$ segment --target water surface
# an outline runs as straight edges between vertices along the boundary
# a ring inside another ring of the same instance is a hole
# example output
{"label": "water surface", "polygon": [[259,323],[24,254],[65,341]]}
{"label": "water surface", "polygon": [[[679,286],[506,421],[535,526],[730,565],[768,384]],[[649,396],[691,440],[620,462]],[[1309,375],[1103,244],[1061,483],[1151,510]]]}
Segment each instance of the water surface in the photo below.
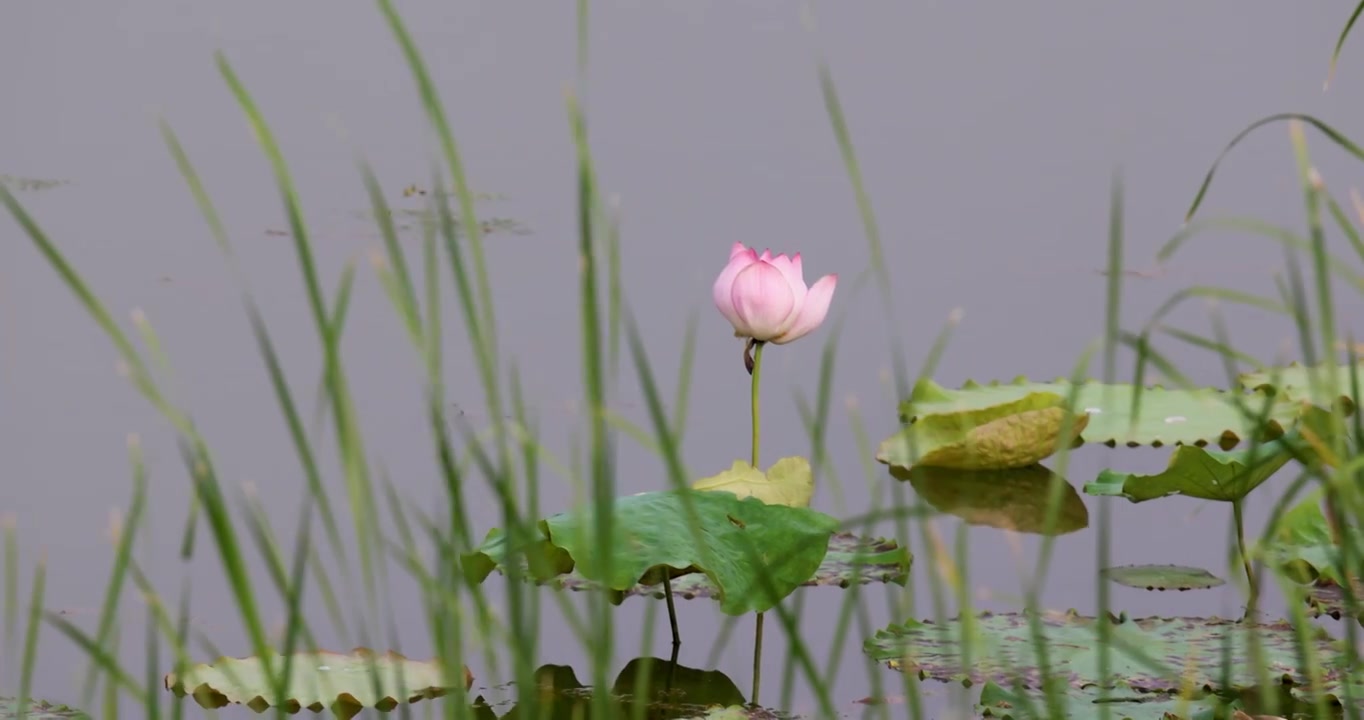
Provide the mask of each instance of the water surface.
{"label": "water surface", "polygon": [[[1308,111],[1349,132],[1364,123],[1357,97],[1364,79],[1346,60],[1331,92],[1321,93],[1329,49],[1353,3],[1201,3],[1043,3],[1015,7],[933,3],[817,7],[813,34],[790,2],[594,3],[586,97],[599,177],[621,204],[626,292],[660,378],[675,378],[687,318],[700,313],[686,462],[700,476],[747,455],[747,382],[738,345],[708,295],[732,241],[803,253],[810,278],[836,271],[842,279],[831,318],[842,322],[829,442],[847,506],[821,477],[815,507],[854,514],[872,505],[843,401],[853,400],[877,440],[896,426],[885,325],[873,286],[855,287],[870,255],[815,78],[817,57],[830,60],[877,213],[896,296],[894,327],[914,369],[953,308],[966,312],[937,376],[940,382],[1069,374],[1081,349],[1101,333],[1109,175],[1121,167],[1127,186],[1128,265],[1143,270],[1179,223],[1210,161],[1235,131],[1268,112]],[[414,502],[441,497],[421,405],[420,368],[364,257],[378,244],[353,156],[363,152],[396,206],[419,207],[401,189],[429,182],[433,148],[403,59],[374,7],[309,1],[192,7],[156,0],[107,5],[24,4],[0,24],[0,66],[19,69],[0,78],[5,103],[0,174],[72,181],[21,199],[121,318],[140,307],[156,326],[176,367],[172,387],[211,443],[226,483],[251,483],[287,533],[304,485],[231,278],[156,131],[161,116],[178,131],[220,209],[299,397],[311,409],[320,359],[283,213],[268,168],[212,62],[222,48],[270,121],[294,172],[329,288],[347,261],[362,262],[344,348],[370,455]],[[47,602],[93,626],[110,562],[109,513],[130,498],[125,437],[142,436],[152,489],[144,563],[165,593],[192,578],[196,623],[227,654],[248,652],[217,565],[206,552],[186,566],[175,557],[189,487],[168,428],[117,374],[113,349],[13,222],[0,226],[0,510],[17,516],[26,574],[40,551],[49,559]],[[487,243],[503,354],[516,360],[547,447],[566,461],[581,438],[574,158],[562,94],[576,79],[574,5],[410,2],[401,5],[443,94],[476,190],[506,194],[480,209],[521,222],[530,234],[491,234]],[[1114,503],[1110,527],[1114,563],[1183,562],[1225,573],[1228,508],[1173,499],[1141,506]],[[1283,257],[1267,240],[1223,234],[1197,243],[1161,276],[1127,280],[1123,318],[1133,328],[1177,288],[1206,283],[1269,294]],[[1274,126],[1244,144],[1220,175],[1205,212],[1244,213],[1299,228],[1303,214],[1285,127]],[[825,327],[811,339],[767,353],[764,462],[810,450],[792,395],[813,396]],[[1021,578],[1031,577],[1038,539],[980,527],[971,530],[970,573],[979,608],[1016,609]],[[1052,607],[1093,611],[1096,527],[1060,539],[1041,601]],[[1158,595],[1115,587],[1114,605],[1135,614],[1238,613],[1234,590]],[[45,628],[36,691],[74,700],[84,666],[80,652]],[[482,408],[475,370],[451,303],[446,367],[451,403]],[[1267,359],[1293,339],[1289,324],[1231,311],[1231,328],[1240,347]],[[703,668],[723,617],[707,602],[680,603],[689,638],[681,662]],[[419,658],[430,651],[413,584],[391,586],[402,651]],[[650,452],[623,441],[618,466],[622,493],[662,488],[666,476]],[[831,645],[832,625],[813,620],[842,603],[838,590],[809,590],[802,633],[821,658]],[[547,602],[541,660],[586,667],[582,652]],[[751,618],[742,618],[718,664],[741,688],[749,688]],[[844,707],[871,691],[852,636],[834,689]],[[1338,192],[1356,179],[1340,153],[1314,139],[1317,163]],[[141,610],[130,599],[122,616],[127,666],[141,668]],[[568,506],[576,493],[567,478],[545,469],[540,504],[549,512]],[[1120,451],[1084,450],[1067,473],[1078,488]],[[1199,382],[1226,384],[1211,357],[1169,348]],[[475,487],[464,500],[481,534],[494,525],[490,494]],[[618,377],[621,413],[645,421],[633,372]],[[916,606],[928,612],[926,551],[914,536]],[[1260,526],[1275,493],[1265,489],[1250,500],[1248,524]],[[646,602],[633,599],[618,610],[619,628],[638,627]],[[769,632],[768,677],[782,669],[782,635]],[[1193,303],[1176,321],[1207,333],[1205,309]],[[634,632],[619,632],[619,663],[641,654]],[[1139,450],[1134,470],[1160,468],[1165,453]],[[876,594],[869,605],[877,626],[896,619]],[[326,647],[345,644],[324,621],[313,627]],[[811,693],[797,687],[791,711],[812,709]],[[7,686],[18,678],[12,659],[0,671]],[[479,687],[502,682],[475,666]],[[251,567],[263,595],[268,582],[259,563]]]}

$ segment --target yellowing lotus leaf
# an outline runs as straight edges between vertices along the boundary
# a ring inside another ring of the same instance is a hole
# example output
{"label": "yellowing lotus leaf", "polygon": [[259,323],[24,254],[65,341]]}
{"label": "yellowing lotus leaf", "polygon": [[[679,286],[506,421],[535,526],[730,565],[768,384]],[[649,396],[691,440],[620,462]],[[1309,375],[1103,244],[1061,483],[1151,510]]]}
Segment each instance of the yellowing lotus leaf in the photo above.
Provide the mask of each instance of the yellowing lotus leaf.
{"label": "yellowing lotus leaf", "polygon": [[[968,470],[1006,469],[1030,466],[1050,456],[1060,447],[1071,444],[1087,425],[1088,417],[1070,413],[1063,406],[1064,396],[1051,392],[1031,392],[995,404],[979,407],[959,407],[953,411],[922,416],[882,443],[877,454],[878,461],[906,470],[917,465]],[[1070,435],[1062,440],[1061,433],[1068,424]],[[942,391],[934,386],[927,391]]]}
{"label": "yellowing lotus leaf", "polygon": [[272,706],[282,707],[292,714],[304,708],[318,712],[327,707],[339,718],[352,718],[365,707],[388,711],[401,704],[442,696],[458,682],[470,687],[473,678],[467,667],[448,676],[437,661],[415,661],[393,652],[378,654],[364,648],[357,648],[348,654],[324,651],[295,653],[292,657],[289,682],[284,697],[275,698],[272,677],[281,674],[286,657],[279,654],[271,655],[269,670],[261,657],[231,658],[223,657],[212,663],[191,666],[182,674],[169,673],[164,680],[165,687],[180,696],[191,695],[204,708],[217,708],[232,704],[244,704],[259,713]]}
{"label": "yellowing lotus leaf", "polygon": [[713,476],[697,480],[692,487],[697,490],[730,492],[740,498],[755,497],[767,504],[795,507],[808,507],[813,496],[814,484],[812,469],[807,459],[800,457],[787,457],[777,461],[765,473],[741,460],[736,460],[731,468]]}

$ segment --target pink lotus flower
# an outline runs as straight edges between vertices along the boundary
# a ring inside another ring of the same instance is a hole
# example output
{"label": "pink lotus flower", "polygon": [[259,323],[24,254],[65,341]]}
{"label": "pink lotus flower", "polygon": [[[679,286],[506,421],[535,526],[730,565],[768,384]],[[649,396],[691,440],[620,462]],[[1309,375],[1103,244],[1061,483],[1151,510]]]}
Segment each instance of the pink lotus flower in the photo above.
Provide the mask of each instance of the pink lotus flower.
{"label": "pink lotus flower", "polygon": [[825,275],[808,289],[804,280],[800,253],[789,258],[784,254],[773,257],[767,249],[760,257],[754,250],[737,241],[731,248],[730,259],[713,286],[713,298],[719,310],[733,326],[737,337],[748,337],[760,342],[786,344],[806,335],[818,327],[826,317],[835,290],[837,275]]}

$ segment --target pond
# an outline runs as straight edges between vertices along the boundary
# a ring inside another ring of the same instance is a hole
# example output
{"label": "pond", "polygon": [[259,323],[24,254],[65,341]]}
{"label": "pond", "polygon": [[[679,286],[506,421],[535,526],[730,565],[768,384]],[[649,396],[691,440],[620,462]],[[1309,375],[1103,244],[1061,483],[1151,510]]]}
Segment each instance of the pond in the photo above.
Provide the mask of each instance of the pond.
{"label": "pond", "polygon": [[[462,513],[473,546],[506,523],[498,490],[468,452],[467,430],[497,457],[490,431],[511,421],[490,410],[483,367],[466,328],[495,328],[500,414],[521,397],[533,421],[534,481],[514,446],[518,506],[535,519],[593,501],[592,462],[608,463],[615,497],[670,489],[669,465],[653,442],[651,405],[629,340],[632,327],[677,434],[678,464],[688,483],[749,462],[751,380],[735,330],[715,308],[710,291],[734,244],[803,256],[806,281],[839,276],[827,319],[805,339],[763,349],[760,469],[792,456],[812,459],[814,486],[801,532],[823,532],[820,518],[879,517],[847,531],[913,553],[906,576],[856,587],[858,614],[842,615],[854,592],[830,581],[782,599],[800,638],[793,644],[778,610],[765,611],[761,706],[797,716],[911,716],[904,677],[881,663],[916,621],[989,611],[999,635],[1031,598],[1067,637],[1104,606],[1129,618],[1241,618],[1247,602],[1229,503],[1182,497],[1129,503],[1131,489],[1166,469],[1173,447],[1084,445],[1047,469],[896,470],[876,461],[877,444],[901,430],[902,375],[933,365],[922,401],[996,407],[1017,397],[934,396],[969,383],[1069,377],[1105,331],[1112,177],[1122,174],[1121,327],[1135,333],[1176,292],[1201,285],[1272,298],[1291,266],[1275,241],[1242,228],[1206,231],[1158,265],[1218,153],[1238,131],[1270,112],[1308,113],[1349,134],[1364,126],[1350,44],[1328,92],[1320,86],[1351,3],[1305,9],[1272,3],[990,6],[915,4],[813,9],[785,3],[591,3],[584,22],[575,4],[403,2],[399,10],[443,103],[476,210],[488,285],[473,316],[441,259],[441,402],[455,458],[468,472],[453,504],[433,441],[424,363],[383,279],[393,266],[379,218],[391,217],[425,316],[424,240],[445,230],[423,211],[441,197],[459,225],[465,214],[408,64],[380,4],[254,3],[196,7],[140,0],[83,9],[80,23],[53,4],[34,4],[0,27],[0,56],[6,117],[0,179],[137,346],[159,390],[207,442],[266,635],[280,638],[291,615],[274,579],[292,572],[299,519],[308,508],[313,558],[299,611],[319,647],[343,653],[359,645],[424,660],[438,653],[420,581],[354,523],[374,522],[388,542],[410,530],[429,570],[438,566],[419,515],[441,525]],[[135,386],[136,374],[20,223],[0,225],[0,509],[17,579],[6,577],[0,693],[89,706],[92,716],[145,716],[134,689],[170,706],[161,678],[175,663],[170,644],[146,642],[151,617],[131,578],[109,618],[103,603],[141,466],[146,492],[131,554],[173,619],[187,587],[192,660],[251,656],[254,643],[202,509],[187,553],[185,528],[196,493],[177,429]],[[561,689],[663,676],[703,704],[738,705],[752,698],[755,613],[696,596],[700,575],[672,579],[681,645],[672,665],[670,637],[668,609],[657,588],[603,609],[599,593],[536,589],[533,666],[540,680]],[[1199,215],[1250,217],[1306,235],[1304,198],[1287,123],[1262,127],[1226,156]],[[578,152],[567,93],[583,110],[600,205],[596,262],[603,306],[619,291],[624,322],[602,321],[603,367],[611,453],[596,459],[583,345]],[[329,393],[312,289],[300,273],[297,231],[229,75],[249,94],[288,164],[326,310],[348,296],[340,349],[349,400],[339,412]],[[518,699],[511,645],[529,640],[491,636],[469,593],[441,615],[461,626],[471,689],[503,717]],[[1304,359],[1296,326],[1286,315],[1227,301],[1217,305],[1235,349],[1277,366]],[[1155,348],[1197,387],[1232,388],[1220,355],[1158,331]],[[1312,163],[1346,208],[1359,160],[1308,127]],[[925,716],[971,716],[988,672],[973,685],[917,681]],[[131,686],[87,682],[90,657],[59,624],[111,638]],[[1256,539],[1302,466],[1292,461],[1236,507]],[[874,217],[873,244],[827,104],[834,88]],[[526,596],[495,571],[472,586],[501,624]],[[296,408],[297,426],[287,423],[251,321],[258,310]],[[1200,337],[1214,337],[1209,302],[1195,296],[1160,321]],[[1338,282],[1334,306],[1338,337],[1360,334],[1364,293]],[[184,150],[223,224],[216,237],[167,143],[167,131]],[[601,674],[573,622],[609,617],[608,668]],[[354,418],[374,496],[353,496],[356,438],[337,434],[337,413]],[[337,534],[316,511],[294,431],[307,439]],[[1169,564],[1199,572],[1110,583],[1101,568]],[[27,602],[41,564],[44,622],[26,662]],[[1267,578],[1257,607],[1269,619],[1303,609]],[[1327,240],[1347,281],[1359,259],[1334,224]],[[269,563],[250,531],[252,515],[267,520],[280,554]],[[1132,382],[1138,353],[1119,346],[1112,382]],[[356,158],[369,164],[389,214],[376,213]],[[747,530],[753,503],[714,511]],[[1052,488],[1061,535],[1040,533]],[[383,580],[366,581],[365,553],[384,558]],[[1168,369],[1147,365],[1146,381],[1178,386]],[[461,224],[457,243],[470,269],[477,261]],[[1160,420],[1180,425],[1187,404],[1172,403]],[[1347,623],[1326,617],[1309,622],[1342,636]],[[1182,461],[1208,472],[1208,456],[1191,450]],[[1102,348],[1080,375],[1102,377]],[[332,594],[317,586],[313,568],[325,567]],[[445,711],[438,699],[413,706],[416,713]],[[1170,638],[1180,629],[1122,627]],[[395,521],[388,487],[407,513]],[[806,419],[826,407],[818,434]],[[804,680],[807,659],[825,680]],[[234,704],[221,717],[255,716]]]}

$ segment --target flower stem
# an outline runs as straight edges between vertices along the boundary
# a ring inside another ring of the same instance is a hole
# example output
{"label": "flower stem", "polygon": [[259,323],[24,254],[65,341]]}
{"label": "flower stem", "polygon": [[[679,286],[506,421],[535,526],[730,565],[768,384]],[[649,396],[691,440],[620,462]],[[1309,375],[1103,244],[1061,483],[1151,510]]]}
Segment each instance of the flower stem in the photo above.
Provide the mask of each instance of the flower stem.
{"label": "flower stem", "polygon": [[[760,456],[760,413],[759,392],[763,350],[765,346],[764,342],[752,342],[753,352],[753,361],[751,369],[751,411],[752,423],[751,446],[751,465],[755,468],[759,468]],[[764,615],[759,611],[756,619],[753,670],[753,682],[751,700],[753,706],[759,705],[759,697]]]}
{"label": "flower stem", "polygon": [[752,423],[751,446],[751,465],[757,469],[759,463],[760,414],[759,389],[763,350],[765,346],[765,342],[754,342],[754,346],[751,386],[751,411]]}

